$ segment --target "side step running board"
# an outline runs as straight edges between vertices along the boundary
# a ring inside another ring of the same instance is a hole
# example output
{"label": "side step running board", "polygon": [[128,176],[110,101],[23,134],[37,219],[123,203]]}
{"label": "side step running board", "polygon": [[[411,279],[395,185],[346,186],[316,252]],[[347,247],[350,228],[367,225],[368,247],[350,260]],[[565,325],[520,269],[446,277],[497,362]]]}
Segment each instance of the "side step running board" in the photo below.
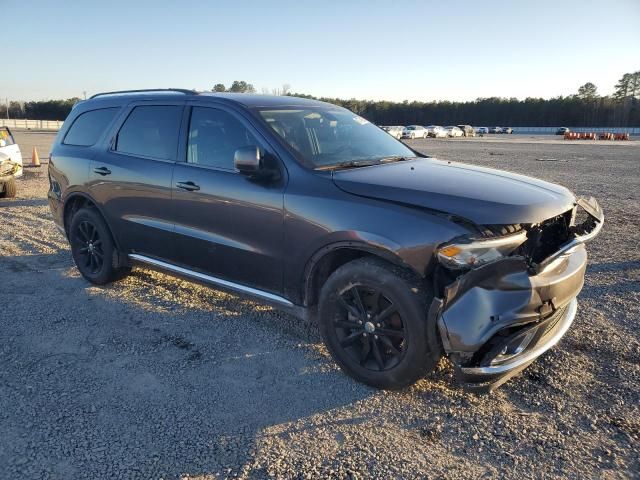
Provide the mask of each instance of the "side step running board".
{"label": "side step running board", "polygon": [[128,258],[133,261],[142,263],[186,277],[242,294],[248,295],[276,304],[293,309],[294,304],[288,300],[277,295],[257,289],[239,284],[191,270],[139,254],[129,254]]}

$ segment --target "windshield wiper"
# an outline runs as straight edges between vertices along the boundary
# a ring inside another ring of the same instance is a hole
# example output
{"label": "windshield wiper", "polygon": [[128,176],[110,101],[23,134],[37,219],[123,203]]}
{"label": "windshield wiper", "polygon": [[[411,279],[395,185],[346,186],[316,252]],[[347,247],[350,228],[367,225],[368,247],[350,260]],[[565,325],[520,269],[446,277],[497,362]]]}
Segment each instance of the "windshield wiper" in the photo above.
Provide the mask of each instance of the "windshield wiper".
{"label": "windshield wiper", "polygon": [[391,156],[381,158],[353,160],[327,165],[320,166],[316,167],[316,170],[328,170],[348,168],[354,168],[363,167],[381,164],[386,163],[390,163],[400,161],[406,161],[410,159],[419,158],[417,157]]}
{"label": "windshield wiper", "polygon": [[344,162],[316,167],[316,170],[328,170],[348,168],[354,168],[370,166],[380,164],[380,160],[353,160]]}
{"label": "windshield wiper", "polygon": [[400,161],[406,161],[410,159],[414,159],[419,157],[414,157],[394,156],[388,156],[390,157],[385,157],[379,160],[381,164],[382,163],[388,163]]}

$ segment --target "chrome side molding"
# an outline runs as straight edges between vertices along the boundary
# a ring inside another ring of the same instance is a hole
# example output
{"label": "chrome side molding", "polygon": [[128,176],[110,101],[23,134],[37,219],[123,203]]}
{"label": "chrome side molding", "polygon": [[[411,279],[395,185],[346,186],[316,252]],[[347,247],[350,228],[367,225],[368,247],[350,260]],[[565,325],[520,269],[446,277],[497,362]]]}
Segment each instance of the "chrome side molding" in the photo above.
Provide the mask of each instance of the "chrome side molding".
{"label": "chrome side molding", "polygon": [[263,300],[290,308],[295,306],[292,302],[284,298],[274,294],[226,280],[198,272],[181,267],[159,260],[138,254],[129,254],[128,258],[133,261],[149,265],[190,278],[197,280],[235,292],[252,296]]}

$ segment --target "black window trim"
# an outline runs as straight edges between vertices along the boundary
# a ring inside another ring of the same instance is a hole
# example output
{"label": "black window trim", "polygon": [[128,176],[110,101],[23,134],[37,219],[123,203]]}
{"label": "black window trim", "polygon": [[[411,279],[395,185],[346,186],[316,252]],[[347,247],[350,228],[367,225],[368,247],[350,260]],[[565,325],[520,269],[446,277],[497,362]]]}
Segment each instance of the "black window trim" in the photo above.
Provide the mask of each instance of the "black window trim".
{"label": "black window trim", "polygon": [[[109,141],[108,148],[109,153],[125,157],[145,159],[167,163],[176,163],[181,154],[181,141],[184,128],[184,111],[186,107],[184,102],[148,101],[137,101],[131,103],[126,106],[124,114],[113,130],[112,136]],[[180,113],[180,125],[178,133],[178,142],[175,157],[174,159],[166,159],[152,156],[119,151],[115,149],[116,141],[121,130],[134,109],[143,106],[174,106],[179,107],[183,110]]]}
{"label": "black window trim", "polygon": [[[88,109],[80,113],[74,118],[72,123],[66,130],[60,144],[66,147],[87,148],[91,148],[101,144],[105,136],[112,130],[112,126],[119,116],[119,112],[118,111],[122,109],[122,106],[107,106],[109,107],[104,107]],[[116,110],[112,119],[105,125],[104,129],[93,144],[89,145],[82,145],[66,143],[65,142],[68,135],[79,118],[80,118],[84,115],[99,110]]]}

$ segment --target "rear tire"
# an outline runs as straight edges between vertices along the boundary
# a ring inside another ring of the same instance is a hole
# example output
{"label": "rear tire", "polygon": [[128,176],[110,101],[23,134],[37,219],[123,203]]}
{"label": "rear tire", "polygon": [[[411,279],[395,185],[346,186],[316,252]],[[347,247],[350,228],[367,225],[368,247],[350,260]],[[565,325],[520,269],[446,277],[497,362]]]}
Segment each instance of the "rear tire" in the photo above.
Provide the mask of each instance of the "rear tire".
{"label": "rear tire", "polygon": [[117,251],[114,241],[104,219],[95,209],[83,208],[74,213],[69,230],[69,238],[73,258],[79,271],[85,279],[94,284],[103,285],[126,277],[130,271],[130,267],[118,267],[115,263],[114,258]]}
{"label": "rear tire", "polygon": [[435,329],[427,324],[427,306],[432,296],[422,286],[403,270],[376,259],[365,258],[352,261],[337,269],[328,279],[321,290],[319,304],[319,329],[325,344],[336,362],[348,375],[365,384],[382,389],[400,389],[412,384],[434,368],[441,354],[441,350]]}
{"label": "rear tire", "polygon": [[0,193],[0,197],[3,198],[13,198],[16,196],[17,192],[17,183],[15,179],[16,178],[10,178],[9,180],[4,183],[4,188],[2,193]]}

